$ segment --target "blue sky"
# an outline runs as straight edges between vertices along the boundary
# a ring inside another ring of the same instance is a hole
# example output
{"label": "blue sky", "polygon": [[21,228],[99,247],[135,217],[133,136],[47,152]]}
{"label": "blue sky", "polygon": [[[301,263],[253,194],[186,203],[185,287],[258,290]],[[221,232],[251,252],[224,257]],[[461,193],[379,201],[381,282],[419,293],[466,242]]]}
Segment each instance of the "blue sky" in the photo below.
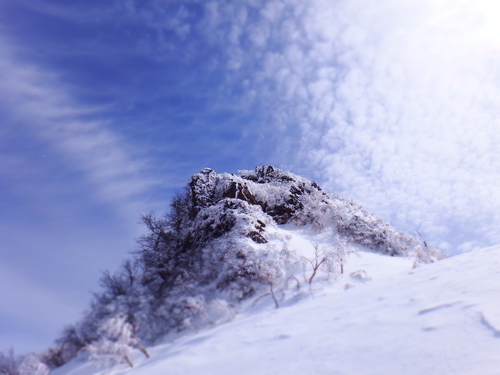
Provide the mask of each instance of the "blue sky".
{"label": "blue sky", "polygon": [[440,248],[453,254],[500,243],[500,151],[500,46],[499,7],[488,1],[415,0],[347,1],[254,0],[228,1],[123,0],[119,1],[4,0],[0,2],[0,299],[0,350],[13,346],[21,352],[46,348],[65,324],[75,321],[87,305],[102,270],[113,269],[135,248],[134,238],[141,234],[140,214],[151,211],[166,212],[171,195],[203,167],[230,173],[268,163],[318,181],[326,190],[342,192],[402,230],[417,231]]}

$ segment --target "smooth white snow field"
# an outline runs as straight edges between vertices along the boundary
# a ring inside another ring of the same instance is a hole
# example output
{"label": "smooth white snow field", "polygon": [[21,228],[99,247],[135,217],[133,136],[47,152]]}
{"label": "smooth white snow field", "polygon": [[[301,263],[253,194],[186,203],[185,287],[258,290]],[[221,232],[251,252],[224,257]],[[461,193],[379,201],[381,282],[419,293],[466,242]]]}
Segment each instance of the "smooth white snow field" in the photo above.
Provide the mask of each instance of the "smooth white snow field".
{"label": "smooth white snow field", "polygon": [[[96,368],[82,356],[62,367],[53,371],[52,375],[91,375],[98,374],[167,375],[303,374],[374,375],[496,375],[500,374],[500,245],[456,256],[412,269],[412,259],[384,256],[369,252],[350,255],[343,275],[331,280],[319,279],[311,287],[302,281],[300,290],[291,284],[285,295],[276,293],[281,306],[276,309],[270,295],[246,303],[241,313],[228,323],[202,328],[197,332],[188,332],[149,348],[152,358],[146,359],[138,350],[133,355],[134,368],[118,365],[111,369]],[[360,277],[349,275],[356,270],[364,270]],[[296,245],[300,239],[291,239]]]}

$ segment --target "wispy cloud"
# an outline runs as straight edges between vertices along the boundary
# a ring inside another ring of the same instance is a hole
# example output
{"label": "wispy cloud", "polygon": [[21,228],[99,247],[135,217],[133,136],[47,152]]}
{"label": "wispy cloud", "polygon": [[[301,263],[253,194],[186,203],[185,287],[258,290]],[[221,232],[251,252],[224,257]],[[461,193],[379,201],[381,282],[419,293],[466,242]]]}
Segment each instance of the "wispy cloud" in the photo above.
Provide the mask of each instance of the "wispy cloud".
{"label": "wispy cloud", "polygon": [[[105,203],[112,205],[122,213],[128,214],[141,212],[141,207],[151,207],[154,202],[146,202],[144,197],[162,182],[154,176],[147,159],[131,142],[110,129],[106,117],[106,108],[84,105],[74,100],[66,83],[56,73],[45,70],[16,57],[8,43],[2,39],[0,46],[0,92],[2,92],[2,109],[11,127],[18,127],[17,131],[25,130],[34,137],[48,144],[75,168],[83,173],[87,181],[95,190],[95,197]],[[13,155],[4,155],[4,158],[13,158]]]}
{"label": "wispy cloud", "polygon": [[0,42],[0,94],[2,98],[0,106],[3,122],[1,131],[2,147],[0,154],[0,188],[2,192],[2,212],[0,219],[0,232],[3,240],[0,249],[0,295],[3,302],[0,308],[0,351],[13,344],[19,350],[39,350],[48,345],[65,323],[74,321],[88,301],[88,290],[95,287],[100,268],[114,267],[134,246],[132,237],[140,232],[137,223],[140,213],[152,209],[164,210],[164,202],[158,203],[155,189],[168,187],[167,176],[160,177],[151,167],[150,159],[134,144],[111,128],[106,116],[110,108],[85,105],[74,99],[70,85],[56,73],[19,57],[15,46],[2,38]]}

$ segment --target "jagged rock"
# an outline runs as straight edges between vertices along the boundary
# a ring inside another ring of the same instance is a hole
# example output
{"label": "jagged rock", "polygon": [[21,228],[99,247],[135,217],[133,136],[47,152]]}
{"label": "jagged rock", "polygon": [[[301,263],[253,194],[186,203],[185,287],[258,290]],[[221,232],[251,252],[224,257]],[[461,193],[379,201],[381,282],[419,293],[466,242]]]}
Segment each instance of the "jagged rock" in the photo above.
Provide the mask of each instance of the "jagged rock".
{"label": "jagged rock", "polygon": [[251,238],[254,242],[261,244],[269,242],[257,231],[252,231],[247,234],[247,237]]}
{"label": "jagged rock", "polygon": [[223,196],[229,198],[234,198],[242,200],[254,205],[258,203],[255,198],[246,185],[235,181],[230,181],[228,189],[224,192]]}
{"label": "jagged rock", "polygon": [[236,303],[255,294],[257,289],[271,285],[282,285],[291,276],[300,271],[301,258],[296,251],[288,249],[286,233],[279,230],[279,225],[291,223],[297,226],[310,225],[318,231],[328,229],[332,234],[332,246],[341,242],[349,246],[361,246],[388,255],[408,255],[418,243],[413,237],[396,230],[388,224],[376,218],[356,203],[335,193],[328,195],[314,182],[270,166],[263,166],[251,171],[240,171],[240,175],[219,173],[207,168],[192,176],[186,190],[174,198],[171,211],[166,220],[150,219],[147,223],[151,233],[141,240],[140,262],[143,267],[142,282],[154,297],[150,308],[161,330],[165,321],[169,321],[168,326],[180,325],[170,310],[182,307],[186,297],[214,298],[218,296]]}
{"label": "jagged rock", "polygon": [[[286,224],[292,222],[297,225],[312,224],[319,228],[329,222],[337,227],[339,233],[348,237],[352,241],[380,252],[392,255],[404,255],[415,243],[415,239],[402,232],[398,232],[388,224],[376,218],[354,202],[335,194],[330,197],[314,182],[271,166],[259,166],[252,171],[248,170],[240,171],[240,176],[225,173],[217,174],[212,169],[206,168],[194,175],[188,185],[191,205],[189,212],[189,221],[204,221],[203,225],[197,226],[204,234],[201,239],[217,238],[231,231],[235,224],[235,219],[229,211],[234,203],[225,200],[234,200],[256,206],[278,225]],[[265,238],[261,233],[264,227],[260,227],[256,235],[249,235],[254,229],[247,230],[245,235],[258,243],[264,243]],[[226,202],[218,210],[210,209],[209,217],[203,211],[210,207],[215,207],[222,201]]]}

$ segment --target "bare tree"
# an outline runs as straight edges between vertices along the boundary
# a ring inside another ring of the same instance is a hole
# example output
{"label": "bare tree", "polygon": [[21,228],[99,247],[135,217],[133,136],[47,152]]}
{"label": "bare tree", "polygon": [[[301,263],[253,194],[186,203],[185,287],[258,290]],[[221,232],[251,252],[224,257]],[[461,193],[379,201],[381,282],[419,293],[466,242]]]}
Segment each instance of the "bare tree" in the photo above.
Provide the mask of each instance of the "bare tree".
{"label": "bare tree", "polygon": [[336,261],[336,256],[335,252],[330,249],[323,246],[321,247],[317,244],[312,244],[315,250],[313,259],[303,258],[306,263],[310,264],[312,271],[311,275],[308,277],[307,282],[311,284],[318,271],[321,268],[330,273],[334,272],[334,269]]}
{"label": "bare tree", "polygon": [[261,295],[255,299],[254,304],[255,304],[261,299],[266,296],[270,295],[272,298],[275,304],[275,308],[279,308],[279,304],[274,292],[274,285],[271,281],[270,283],[270,291]]}
{"label": "bare tree", "polygon": [[335,247],[335,255],[337,259],[337,262],[340,266],[340,273],[343,274],[344,272],[344,265],[346,261],[348,256],[351,254],[355,254],[359,256],[359,255],[354,249],[350,248],[345,238],[341,238],[340,236],[336,235],[334,239]]}
{"label": "bare tree", "polygon": [[49,375],[50,371],[49,367],[41,361],[39,356],[34,354],[29,354],[31,355],[26,356],[22,362],[19,367],[19,375]]}

